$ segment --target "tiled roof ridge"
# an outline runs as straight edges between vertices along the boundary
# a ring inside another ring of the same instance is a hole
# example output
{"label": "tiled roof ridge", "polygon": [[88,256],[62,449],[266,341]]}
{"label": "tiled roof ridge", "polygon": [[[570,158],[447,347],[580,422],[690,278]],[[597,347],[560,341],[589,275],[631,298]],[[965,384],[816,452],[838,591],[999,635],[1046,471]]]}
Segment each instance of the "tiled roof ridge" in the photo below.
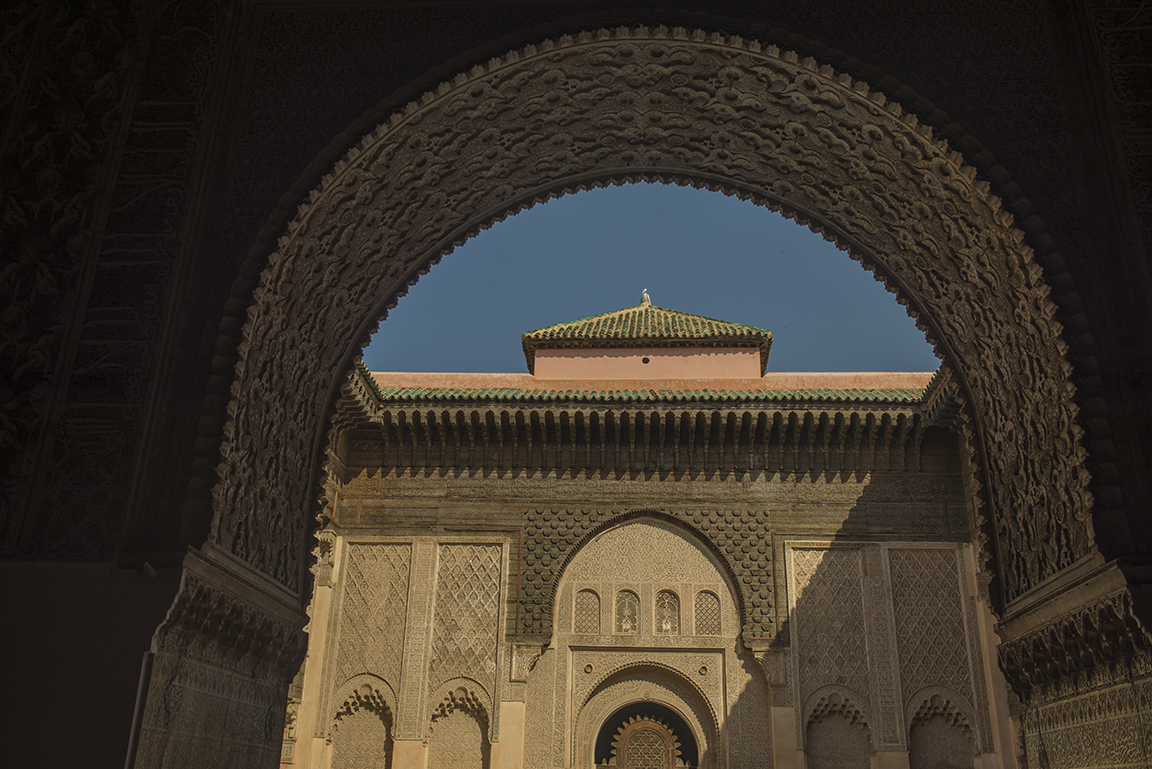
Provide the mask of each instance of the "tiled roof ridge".
{"label": "tiled roof ridge", "polygon": [[[566,322],[554,324],[529,331],[522,335],[526,339],[533,340],[556,339],[572,339],[571,334],[562,337],[550,336],[542,336],[543,332],[556,331],[567,328],[579,334],[582,325],[592,323],[592,331],[599,331],[604,323],[609,323],[620,318],[626,313],[633,315],[650,312],[654,315],[664,314],[672,316],[683,324],[687,322],[717,324],[724,330],[717,331],[712,328],[705,330],[708,336],[733,337],[731,330],[736,330],[738,334],[753,336],[771,336],[771,332],[758,327],[662,307],[642,303],[640,304],[598,314]],[[705,337],[678,336],[673,338],[708,338]],[[661,337],[640,336],[635,338],[641,339]],[[594,337],[599,339],[620,337]]]}
{"label": "tiled roof ridge", "polygon": [[529,372],[534,372],[536,350],[557,347],[631,347],[639,345],[668,346],[700,345],[709,346],[736,341],[753,343],[760,350],[761,374],[765,370],[772,341],[772,332],[761,328],[660,307],[644,303],[576,320],[544,327],[522,334],[522,345]]}

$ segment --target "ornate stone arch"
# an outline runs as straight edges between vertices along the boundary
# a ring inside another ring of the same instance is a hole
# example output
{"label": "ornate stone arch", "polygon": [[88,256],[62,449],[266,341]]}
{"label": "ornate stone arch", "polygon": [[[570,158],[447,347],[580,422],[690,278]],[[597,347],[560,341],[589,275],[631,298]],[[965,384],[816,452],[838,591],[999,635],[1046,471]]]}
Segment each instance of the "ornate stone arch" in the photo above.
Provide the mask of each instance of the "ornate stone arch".
{"label": "ornate stone arch", "polygon": [[466,712],[474,716],[481,724],[484,732],[489,741],[495,741],[494,728],[494,714],[492,697],[485,687],[474,679],[466,677],[456,677],[443,682],[434,688],[430,701],[433,705],[428,721],[429,735],[436,723],[456,711]]}
{"label": "ornate stone arch", "polygon": [[674,182],[725,191],[780,211],[830,238],[878,275],[909,309],[952,370],[972,420],[971,435],[981,458],[1005,600],[1015,598],[1087,553],[1092,542],[1086,472],[1060,327],[1032,251],[983,180],[914,116],[829,66],[753,41],[690,30],[642,27],[581,33],[515,51],[443,83],[369,134],[315,189],[268,260],[245,323],[214,498],[213,542],[293,589],[300,590],[305,548],[303,534],[327,411],[342,374],[380,316],[436,260],[479,229],[534,203],[578,189],[644,179]]}
{"label": "ornate stone arch", "polygon": [[917,693],[915,700],[920,700],[920,705],[910,716],[907,722],[907,738],[910,766],[915,767],[938,766],[941,756],[948,756],[958,764],[963,765],[982,753],[990,752],[991,745],[981,746],[981,736],[968,716],[972,711],[960,698],[950,699],[954,694],[939,686]]}
{"label": "ornate stone arch", "polygon": [[[348,680],[337,689],[336,701],[341,703],[323,725],[322,733],[333,760],[382,761],[386,767],[391,765],[395,734],[395,719],[397,701],[394,690],[387,682],[372,674],[360,674]],[[346,724],[349,728],[342,732],[340,728]]]}
{"label": "ornate stone arch", "polygon": [[947,687],[937,686],[929,686],[919,691],[909,699],[905,706],[907,730],[909,734],[914,726],[935,716],[942,716],[951,725],[955,725],[973,739],[974,749],[981,743],[976,720],[968,716],[974,712],[969,702],[957,692]]}
{"label": "ornate stone arch", "polygon": [[346,695],[341,699],[338,693],[334,700],[341,702],[328,720],[324,734],[327,741],[331,742],[342,723],[358,712],[365,711],[375,714],[388,724],[391,730],[398,700],[390,684],[379,677],[369,674],[361,674],[350,679],[338,688],[338,692],[342,692]]}
{"label": "ornate stone arch", "polygon": [[[479,728],[481,742],[479,746],[481,753],[480,762],[483,767],[489,767],[491,746],[494,741],[494,725],[495,719],[490,696],[476,681],[466,678],[456,678],[438,687],[438,692],[443,696],[431,698],[435,704],[429,717],[425,739],[431,752],[435,750],[433,739],[437,724],[457,714],[473,719]],[[449,737],[449,742],[443,745],[450,751],[466,750],[467,744],[453,743]],[[456,762],[450,759],[446,762],[452,766]]]}
{"label": "ornate stone arch", "polygon": [[717,765],[716,753],[721,747],[716,709],[698,684],[673,667],[652,661],[619,664],[601,673],[586,695],[574,701],[574,738],[571,743],[573,765],[592,765],[595,736],[608,716],[628,705],[641,702],[654,702],[670,709],[680,716],[692,731],[698,746],[702,765]]}

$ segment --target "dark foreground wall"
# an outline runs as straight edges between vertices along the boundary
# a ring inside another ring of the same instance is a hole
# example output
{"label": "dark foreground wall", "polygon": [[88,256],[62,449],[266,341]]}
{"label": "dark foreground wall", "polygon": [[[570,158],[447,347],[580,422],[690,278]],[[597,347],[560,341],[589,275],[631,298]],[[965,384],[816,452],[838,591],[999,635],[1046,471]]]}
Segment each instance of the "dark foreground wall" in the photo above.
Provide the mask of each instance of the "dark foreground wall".
{"label": "dark foreground wall", "polygon": [[140,670],[154,630],[167,612],[179,581],[179,570],[167,569],[152,576],[106,564],[10,563],[0,564],[0,595],[4,596],[3,627],[0,637],[0,688],[7,694],[6,716],[11,735],[27,735],[26,739],[11,740],[6,752],[12,765],[61,767],[90,762],[94,766],[122,766],[137,692]]}
{"label": "dark foreground wall", "polygon": [[[814,56],[898,100],[955,146],[1003,198],[1036,252],[1064,327],[1085,437],[1099,559],[1121,568],[1139,613],[1152,542],[1147,431],[1152,425],[1148,242],[1152,233],[1152,158],[1146,133],[1150,12],[1137,3],[991,2],[872,9],[856,2],[668,3],[632,8],[610,3],[369,3],[95,1],[88,3],[26,1],[5,9],[0,51],[0,183],[4,190],[0,226],[0,551],[5,601],[16,607],[2,634],[11,701],[28,704],[17,716],[30,761],[49,766],[47,750],[83,756],[95,765],[119,765],[127,742],[140,659],[176,590],[175,569],[188,547],[204,543],[240,330],[263,262],[297,206],[351,144],[394,110],[433,85],[505,51],[568,32],[642,23],[680,25],[764,40]],[[1051,643],[1032,656],[1008,663],[1029,672],[1051,663]],[[106,700],[68,688],[95,677]],[[146,560],[163,574],[154,581],[134,578]],[[1045,676],[1068,675],[1057,663]]]}

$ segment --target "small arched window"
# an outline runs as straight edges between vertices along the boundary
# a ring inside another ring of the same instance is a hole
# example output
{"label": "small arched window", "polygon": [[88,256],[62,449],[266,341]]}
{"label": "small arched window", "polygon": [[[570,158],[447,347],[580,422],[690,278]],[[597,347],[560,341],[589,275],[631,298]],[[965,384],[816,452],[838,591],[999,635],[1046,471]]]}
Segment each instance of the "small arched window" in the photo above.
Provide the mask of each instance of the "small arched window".
{"label": "small arched window", "polygon": [[635,593],[625,590],[618,593],[616,597],[615,626],[615,634],[630,635],[639,633],[639,600]]}
{"label": "small arched window", "polygon": [[695,630],[697,635],[720,635],[721,631],[720,612],[719,600],[715,593],[708,591],[702,591],[697,593],[695,600]]}
{"label": "small arched window", "polygon": [[600,630],[600,600],[597,593],[588,589],[578,591],[576,598],[574,616],[574,632],[579,633],[598,634]]}
{"label": "small arched window", "polygon": [[678,596],[672,591],[664,590],[657,593],[655,612],[656,635],[678,635],[680,631],[680,606]]}

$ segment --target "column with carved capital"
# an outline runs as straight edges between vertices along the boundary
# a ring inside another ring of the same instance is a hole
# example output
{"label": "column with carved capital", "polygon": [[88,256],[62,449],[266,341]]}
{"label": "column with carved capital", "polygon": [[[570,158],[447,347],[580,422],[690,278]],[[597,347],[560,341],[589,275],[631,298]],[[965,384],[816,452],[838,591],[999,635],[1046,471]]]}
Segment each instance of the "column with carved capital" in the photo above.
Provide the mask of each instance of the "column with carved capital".
{"label": "column with carved capital", "polygon": [[301,664],[306,648],[305,617],[294,594],[238,558],[208,546],[202,551],[192,550],[185,559],[181,587],[166,618],[155,633],[150,652],[146,655],[127,765],[138,769],[190,767],[275,766],[279,759],[288,687]]}
{"label": "column with carved capital", "polygon": [[1093,767],[1152,766],[1152,640],[1134,612],[1134,593],[1128,577],[1116,562],[1108,563],[1095,551],[1008,604],[998,630],[1002,640],[999,659],[1009,683],[1021,701],[1025,747],[1029,766]]}

